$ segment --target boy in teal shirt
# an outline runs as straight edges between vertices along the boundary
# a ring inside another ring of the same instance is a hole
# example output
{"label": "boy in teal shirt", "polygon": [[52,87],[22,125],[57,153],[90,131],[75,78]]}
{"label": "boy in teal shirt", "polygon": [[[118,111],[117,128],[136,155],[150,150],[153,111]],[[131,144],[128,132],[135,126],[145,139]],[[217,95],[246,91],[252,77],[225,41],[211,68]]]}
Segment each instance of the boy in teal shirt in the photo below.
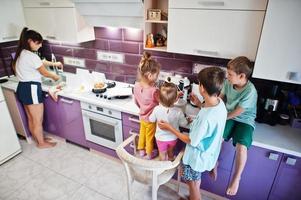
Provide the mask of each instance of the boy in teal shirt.
{"label": "boy in teal shirt", "polygon": [[255,127],[255,123],[257,99],[257,92],[253,84],[249,81],[252,71],[251,63],[248,58],[242,56],[234,59],[230,61],[227,66],[227,79],[224,84],[220,97],[226,102],[226,107],[228,112],[226,125],[223,136],[225,141],[229,141],[231,137],[232,139],[233,145],[236,146],[236,150],[235,169],[234,175],[227,189],[226,194],[229,195],[236,195],[238,189],[241,176],[247,160],[247,149],[251,146],[252,142],[252,138]]}
{"label": "boy in teal shirt", "polygon": [[[189,135],[180,132],[166,122],[161,121],[157,123],[161,129],[169,131],[175,135],[181,140],[186,143],[186,146],[183,158],[182,173],[182,177],[188,185],[190,195],[188,200],[201,200],[200,191],[201,173],[205,171],[209,171],[213,169],[216,164],[220,151],[225,124],[227,116],[227,110],[222,100],[218,96],[222,88],[225,77],[225,74],[223,70],[217,67],[210,67],[202,70],[198,75],[199,83],[199,90],[205,101],[202,105],[200,110],[197,116],[191,125]],[[198,104],[201,102],[194,102]]]}

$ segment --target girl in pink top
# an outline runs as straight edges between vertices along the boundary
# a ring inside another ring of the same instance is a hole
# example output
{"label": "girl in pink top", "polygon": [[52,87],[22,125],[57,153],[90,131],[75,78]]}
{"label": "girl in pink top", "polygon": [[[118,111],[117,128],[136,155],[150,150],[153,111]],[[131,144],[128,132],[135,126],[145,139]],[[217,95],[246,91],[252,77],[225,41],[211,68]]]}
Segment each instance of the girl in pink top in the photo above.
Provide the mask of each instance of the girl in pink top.
{"label": "girl in pink top", "polygon": [[158,103],[159,90],[155,87],[155,83],[158,77],[160,70],[160,65],[157,61],[153,60],[148,52],[144,52],[141,60],[138,67],[138,80],[135,84],[134,89],[134,93],[135,101],[137,105],[140,109],[139,116],[140,114],[140,128],[138,146],[139,153],[142,158],[143,155],[147,159],[151,159],[154,145],[154,137],[156,129],[156,123],[149,122],[149,117],[153,110],[156,105],[157,107]]}

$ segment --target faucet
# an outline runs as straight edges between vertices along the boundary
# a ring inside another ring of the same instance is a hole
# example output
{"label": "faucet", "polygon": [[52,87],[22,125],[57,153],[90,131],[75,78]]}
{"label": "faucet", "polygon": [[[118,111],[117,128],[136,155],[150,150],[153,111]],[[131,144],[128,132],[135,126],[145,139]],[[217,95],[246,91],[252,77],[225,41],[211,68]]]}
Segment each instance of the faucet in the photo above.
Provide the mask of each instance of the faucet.
{"label": "faucet", "polygon": [[52,52],[51,57],[51,61],[53,64],[53,68],[56,74],[59,75],[63,73],[62,69],[57,68],[59,67],[54,66],[55,61],[56,63],[56,58],[54,54]]}

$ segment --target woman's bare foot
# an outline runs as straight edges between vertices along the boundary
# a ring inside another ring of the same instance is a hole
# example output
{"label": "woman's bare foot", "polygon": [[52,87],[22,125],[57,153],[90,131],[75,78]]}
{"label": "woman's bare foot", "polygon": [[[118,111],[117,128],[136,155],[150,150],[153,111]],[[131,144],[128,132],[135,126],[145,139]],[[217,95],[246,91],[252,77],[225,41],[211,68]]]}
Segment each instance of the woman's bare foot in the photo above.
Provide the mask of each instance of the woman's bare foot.
{"label": "woman's bare foot", "polygon": [[37,144],[37,147],[41,149],[47,148],[51,148],[55,146],[57,143],[56,142],[52,142],[44,141],[45,142],[41,144]]}
{"label": "woman's bare foot", "polygon": [[237,192],[239,187],[240,179],[233,179],[230,184],[228,188],[227,189],[226,194],[232,196],[236,195]]}

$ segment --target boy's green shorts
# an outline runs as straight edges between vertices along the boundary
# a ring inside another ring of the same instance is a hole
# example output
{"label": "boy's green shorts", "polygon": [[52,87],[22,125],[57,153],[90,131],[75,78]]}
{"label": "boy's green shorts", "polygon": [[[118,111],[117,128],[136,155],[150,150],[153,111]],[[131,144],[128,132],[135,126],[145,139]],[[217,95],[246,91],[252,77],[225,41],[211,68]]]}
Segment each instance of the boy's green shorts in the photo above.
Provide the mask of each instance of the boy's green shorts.
{"label": "boy's green shorts", "polygon": [[232,138],[233,145],[236,146],[237,143],[241,144],[245,146],[249,149],[252,143],[252,139],[254,128],[250,125],[243,123],[230,119],[231,120],[227,120],[225,127],[224,134],[223,132],[223,137],[225,141],[229,141]]}

